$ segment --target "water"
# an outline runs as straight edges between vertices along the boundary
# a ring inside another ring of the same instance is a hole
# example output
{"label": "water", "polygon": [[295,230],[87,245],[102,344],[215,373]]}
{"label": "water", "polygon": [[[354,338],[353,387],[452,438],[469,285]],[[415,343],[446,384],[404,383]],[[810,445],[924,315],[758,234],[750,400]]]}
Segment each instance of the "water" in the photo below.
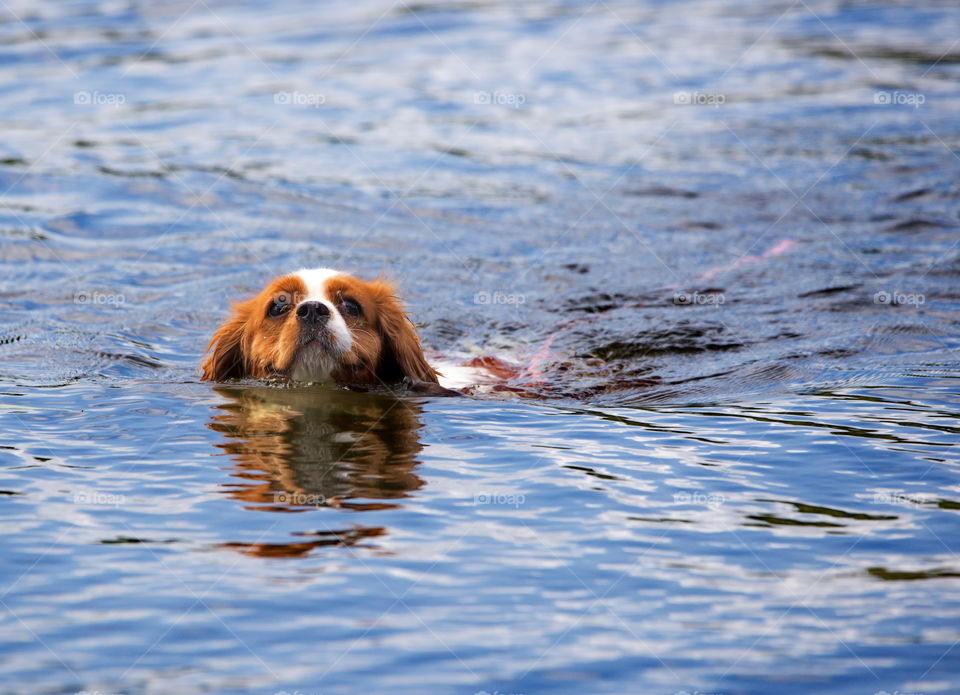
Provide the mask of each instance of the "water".
{"label": "water", "polygon": [[[0,456],[5,548],[0,578],[0,693],[41,693],[787,693],[958,692],[960,585],[956,540],[960,487],[957,452],[960,165],[960,14],[951,3],[722,2],[316,3],[8,2],[0,13],[0,192]],[[329,266],[397,279],[432,355],[499,358],[523,369],[501,387],[454,400],[198,382],[199,355],[228,305],[275,275],[304,266]]]}

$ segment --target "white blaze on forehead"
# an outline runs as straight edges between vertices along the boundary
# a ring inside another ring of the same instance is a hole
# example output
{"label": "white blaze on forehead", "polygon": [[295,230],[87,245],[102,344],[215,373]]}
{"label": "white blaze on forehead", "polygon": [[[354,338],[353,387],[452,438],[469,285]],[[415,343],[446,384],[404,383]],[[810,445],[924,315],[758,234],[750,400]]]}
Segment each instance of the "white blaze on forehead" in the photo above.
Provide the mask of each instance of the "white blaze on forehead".
{"label": "white blaze on forehead", "polygon": [[304,301],[322,301],[329,302],[330,298],[326,295],[326,285],[328,280],[332,278],[344,274],[339,271],[327,268],[317,268],[313,269],[302,269],[293,274],[298,277],[303,281],[305,288],[305,296]]}
{"label": "white blaze on forehead", "polygon": [[307,301],[320,302],[330,310],[330,317],[326,324],[333,346],[332,353],[323,354],[317,353],[316,349],[309,346],[295,357],[291,375],[295,381],[327,381],[330,374],[338,365],[343,355],[351,350],[352,344],[352,337],[343,317],[336,307],[327,291],[327,284],[330,279],[344,274],[338,271],[326,268],[300,270],[293,274],[304,283],[304,296],[298,297],[297,305]]}

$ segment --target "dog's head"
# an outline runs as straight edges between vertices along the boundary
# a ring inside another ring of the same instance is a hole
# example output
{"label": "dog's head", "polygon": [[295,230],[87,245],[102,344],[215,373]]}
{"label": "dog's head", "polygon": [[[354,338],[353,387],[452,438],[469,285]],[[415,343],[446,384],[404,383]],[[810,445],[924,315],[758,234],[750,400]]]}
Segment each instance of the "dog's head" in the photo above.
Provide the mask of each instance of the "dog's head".
{"label": "dog's head", "polygon": [[232,314],[213,335],[202,367],[204,380],[220,381],[231,378],[257,378],[280,377],[299,382],[329,382],[363,385],[392,384],[407,378],[415,382],[437,383],[437,373],[426,361],[415,330],[394,293],[393,286],[381,280],[366,282],[345,273],[322,268],[300,271],[274,279],[255,297],[234,305]]}

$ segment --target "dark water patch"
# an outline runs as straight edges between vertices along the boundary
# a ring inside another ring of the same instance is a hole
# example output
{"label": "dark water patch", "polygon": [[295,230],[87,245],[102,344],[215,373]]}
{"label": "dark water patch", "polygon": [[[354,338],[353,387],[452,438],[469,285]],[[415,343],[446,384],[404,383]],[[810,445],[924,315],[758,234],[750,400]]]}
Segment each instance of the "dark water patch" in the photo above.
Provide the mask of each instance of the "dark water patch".
{"label": "dark water patch", "polygon": [[953,52],[941,53],[928,52],[914,48],[904,49],[897,49],[889,46],[877,45],[857,45],[855,50],[847,45],[836,45],[812,48],[808,49],[812,54],[831,58],[851,60],[865,60],[870,59],[882,61],[890,61],[920,65],[926,67],[932,67],[936,65],[948,65],[960,63],[960,53]]}
{"label": "dark water patch", "polygon": [[133,178],[147,177],[152,178],[164,178],[165,174],[163,172],[147,170],[123,170],[104,166],[100,166],[96,169],[101,173],[106,175]]}
{"label": "dark water patch", "polygon": [[898,516],[882,516],[851,512],[847,512],[842,510],[783,500],[771,499],[758,499],[757,502],[766,502],[791,505],[799,512],[805,514],[823,515],[840,518],[855,520],[878,521],[883,521],[896,520]]}
{"label": "dark water patch", "polygon": [[[753,521],[763,522],[762,525],[777,526],[785,526],[833,528],[843,528],[844,524],[824,521],[816,521],[802,520],[777,516],[770,514],[764,515],[748,515],[747,518]],[[755,526],[752,524],[744,524],[750,526]]]}
{"label": "dark water patch", "polygon": [[636,521],[648,523],[666,524],[679,523],[683,524],[696,523],[691,520],[672,518],[654,518],[632,517],[627,517],[627,520],[632,521]]}
{"label": "dark water patch", "polygon": [[598,293],[578,298],[574,300],[568,300],[566,307],[568,311],[577,311],[589,314],[601,314],[615,309],[634,304],[637,302],[637,298],[619,294],[610,294],[603,292]]}
{"label": "dark water patch", "polygon": [[92,354],[109,361],[118,360],[126,361],[138,366],[146,367],[152,369],[158,369],[164,367],[163,363],[159,361],[145,357],[133,354],[116,354],[97,351]]}
{"label": "dark water patch", "polygon": [[847,292],[853,290],[859,289],[862,285],[841,285],[810,291],[797,295],[799,298],[806,298],[824,296]]}
{"label": "dark water patch", "polygon": [[939,569],[920,571],[913,571],[891,570],[884,567],[872,567],[867,569],[868,574],[876,578],[886,581],[913,581],[930,579],[951,578],[960,577],[960,572],[947,569]]}
{"label": "dark water patch", "polygon": [[653,186],[646,188],[641,188],[627,189],[623,192],[627,195],[641,197],[675,197],[689,199],[693,199],[699,197],[699,192],[672,188],[664,186]]}
{"label": "dark water patch", "polygon": [[947,222],[929,219],[923,219],[917,218],[903,221],[893,225],[886,227],[885,231],[892,232],[920,232],[932,229],[937,229],[955,225]]}
{"label": "dark water patch", "polygon": [[913,200],[929,198],[934,191],[930,188],[919,188],[896,195],[893,199],[896,202],[904,202]]}
{"label": "dark water patch", "polygon": [[719,223],[710,221],[692,221],[690,222],[685,222],[682,228],[689,231],[718,230],[723,229],[723,225]]}
{"label": "dark water patch", "polygon": [[579,357],[594,357],[609,362],[622,360],[626,361],[664,354],[692,354],[715,351],[737,350],[745,347],[745,343],[736,340],[722,339],[726,330],[723,326],[678,326],[668,331],[652,331],[644,336],[642,340],[630,341],[619,340],[593,347]]}

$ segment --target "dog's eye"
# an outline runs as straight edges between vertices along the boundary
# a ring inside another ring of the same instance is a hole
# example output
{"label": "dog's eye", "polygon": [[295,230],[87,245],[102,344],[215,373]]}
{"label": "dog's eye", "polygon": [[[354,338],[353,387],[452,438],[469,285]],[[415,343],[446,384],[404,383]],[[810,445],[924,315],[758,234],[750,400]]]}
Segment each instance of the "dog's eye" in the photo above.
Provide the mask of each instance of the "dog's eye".
{"label": "dog's eye", "polygon": [[341,302],[341,310],[344,315],[351,317],[359,317],[362,313],[359,303],[352,299],[344,298]]}
{"label": "dog's eye", "polygon": [[273,301],[268,308],[267,315],[270,317],[275,318],[280,316],[287,312],[291,306],[290,296],[286,294],[280,294]]}

